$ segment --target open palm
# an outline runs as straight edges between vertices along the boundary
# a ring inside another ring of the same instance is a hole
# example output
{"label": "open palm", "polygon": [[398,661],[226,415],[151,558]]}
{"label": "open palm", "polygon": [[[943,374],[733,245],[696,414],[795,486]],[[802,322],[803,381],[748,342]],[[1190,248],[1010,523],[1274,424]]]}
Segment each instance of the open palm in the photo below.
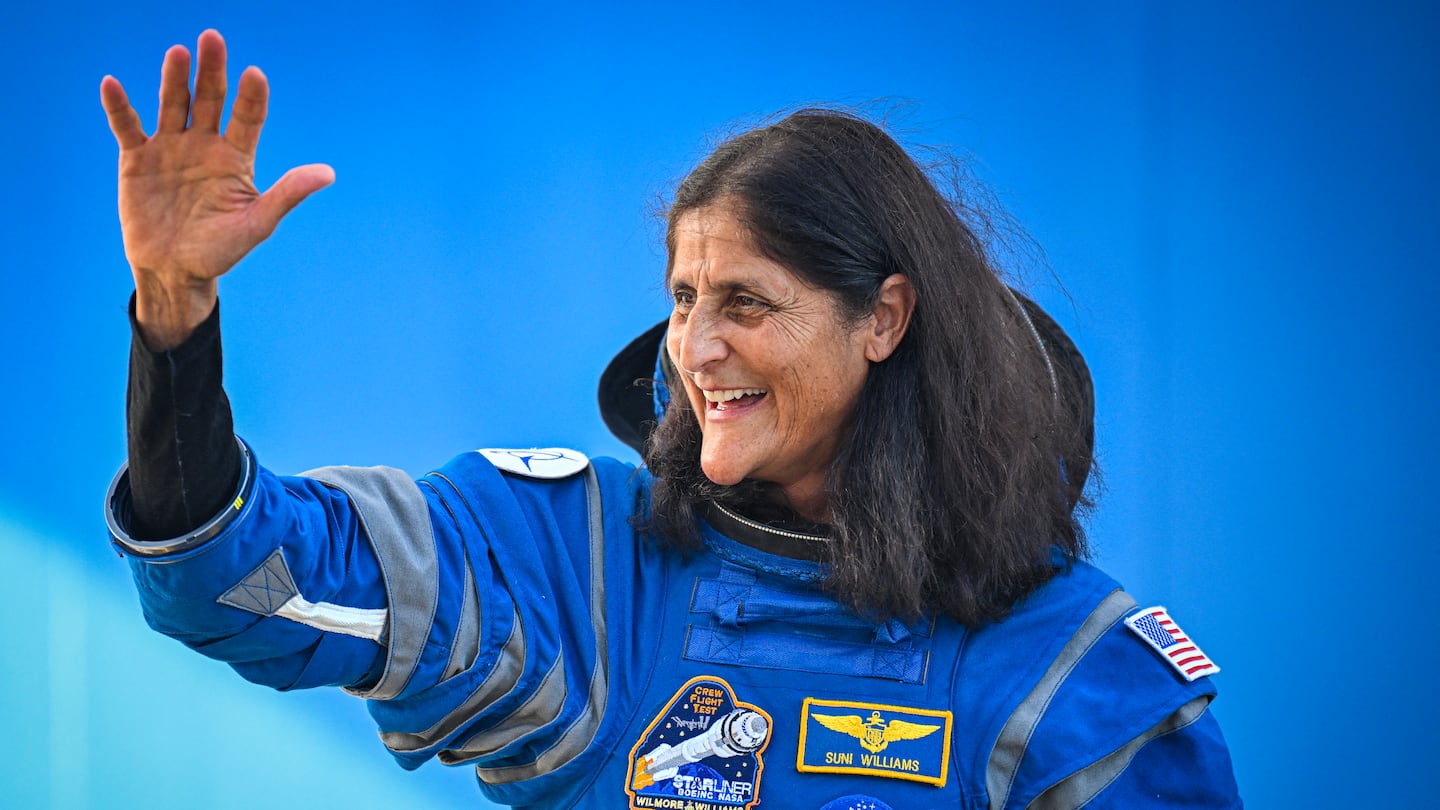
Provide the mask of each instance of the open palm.
{"label": "open palm", "polygon": [[161,332],[177,329],[185,332],[205,317],[214,301],[214,282],[274,231],[281,218],[311,193],[334,181],[333,169],[320,163],[292,169],[263,194],[254,186],[254,157],[268,106],[268,81],[258,68],[250,67],[242,74],[229,125],[222,135],[219,125],[226,94],[226,47],[219,33],[209,29],[200,36],[193,101],[189,87],[190,53],[178,44],[167,51],[162,68],[159,116],[154,134],[147,136],[119,81],[107,75],[101,84],[101,98],[112,130],[120,146],[119,209],[126,254],[137,282],[137,313],[145,326],[147,313]]}

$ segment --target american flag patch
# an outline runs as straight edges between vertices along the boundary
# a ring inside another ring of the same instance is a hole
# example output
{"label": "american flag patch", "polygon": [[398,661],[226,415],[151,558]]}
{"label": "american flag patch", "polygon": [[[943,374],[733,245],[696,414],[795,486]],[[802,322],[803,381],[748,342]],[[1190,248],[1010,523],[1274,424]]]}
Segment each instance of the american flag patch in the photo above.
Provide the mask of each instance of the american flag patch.
{"label": "american flag patch", "polygon": [[1203,676],[1215,674],[1221,671],[1171,618],[1164,607],[1157,606],[1144,609],[1126,619],[1125,624],[1137,635],[1159,653],[1188,682]]}

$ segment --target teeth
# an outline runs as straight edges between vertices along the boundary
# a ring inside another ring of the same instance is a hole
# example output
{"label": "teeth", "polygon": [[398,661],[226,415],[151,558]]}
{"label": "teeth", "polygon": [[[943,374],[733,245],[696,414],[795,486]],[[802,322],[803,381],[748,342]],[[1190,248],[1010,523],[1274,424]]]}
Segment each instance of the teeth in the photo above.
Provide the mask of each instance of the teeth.
{"label": "teeth", "polygon": [[766,393],[764,389],[749,388],[745,389],[702,390],[707,401],[718,404],[741,398],[747,395],[753,395],[758,396]]}

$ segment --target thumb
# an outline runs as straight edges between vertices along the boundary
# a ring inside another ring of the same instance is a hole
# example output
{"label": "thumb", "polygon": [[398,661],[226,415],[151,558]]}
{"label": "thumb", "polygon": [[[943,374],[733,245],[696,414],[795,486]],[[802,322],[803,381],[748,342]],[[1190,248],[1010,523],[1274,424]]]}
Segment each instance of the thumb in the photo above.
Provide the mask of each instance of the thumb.
{"label": "thumb", "polygon": [[261,239],[268,237],[274,230],[281,219],[312,193],[333,183],[336,177],[333,168],[325,164],[311,164],[292,168],[259,197],[255,204],[255,223],[262,231]]}

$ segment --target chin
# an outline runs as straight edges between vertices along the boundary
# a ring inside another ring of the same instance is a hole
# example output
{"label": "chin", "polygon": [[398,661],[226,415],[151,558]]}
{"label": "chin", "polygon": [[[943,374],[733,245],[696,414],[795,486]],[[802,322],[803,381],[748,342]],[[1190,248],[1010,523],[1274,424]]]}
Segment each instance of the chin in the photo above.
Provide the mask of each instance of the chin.
{"label": "chin", "polygon": [[702,464],[702,469],[707,477],[712,483],[723,486],[732,486],[738,484],[745,479],[745,475],[726,471],[719,471],[713,472]]}
{"label": "chin", "polygon": [[738,467],[726,464],[721,460],[707,458],[702,450],[701,467],[703,472],[710,481],[718,485],[727,486],[738,484],[746,477],[744,471]]}

